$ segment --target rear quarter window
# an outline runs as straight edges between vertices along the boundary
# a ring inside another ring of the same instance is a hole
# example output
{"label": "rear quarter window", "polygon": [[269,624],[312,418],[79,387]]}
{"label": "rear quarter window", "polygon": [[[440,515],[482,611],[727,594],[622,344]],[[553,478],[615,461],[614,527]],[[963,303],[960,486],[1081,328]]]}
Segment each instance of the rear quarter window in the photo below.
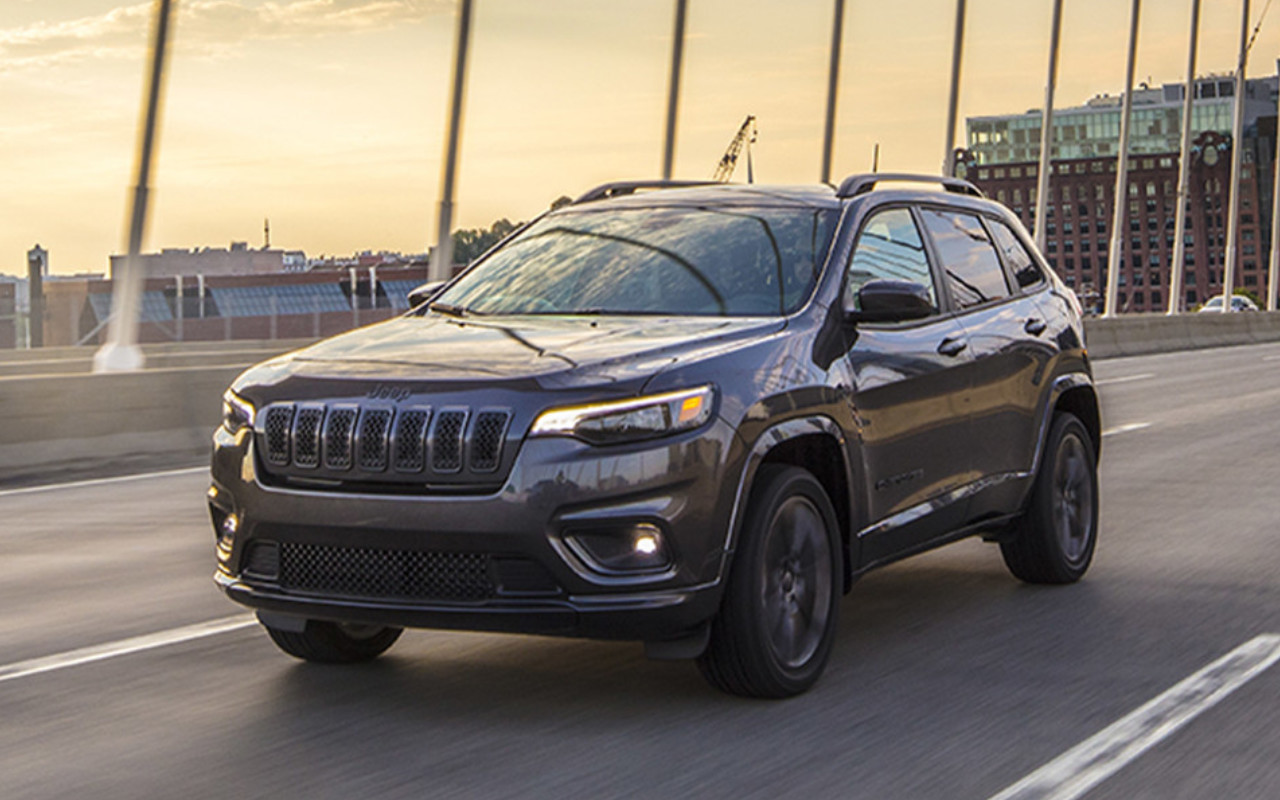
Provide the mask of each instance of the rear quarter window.
{"label": "rear quarter window", "polygon": [[1004,223],[988,218],[987,222],[1000,253],[1019,287],[1024,289],[1032,287],[1044,281],[1044,275],[1040,267],[1015,234]]}

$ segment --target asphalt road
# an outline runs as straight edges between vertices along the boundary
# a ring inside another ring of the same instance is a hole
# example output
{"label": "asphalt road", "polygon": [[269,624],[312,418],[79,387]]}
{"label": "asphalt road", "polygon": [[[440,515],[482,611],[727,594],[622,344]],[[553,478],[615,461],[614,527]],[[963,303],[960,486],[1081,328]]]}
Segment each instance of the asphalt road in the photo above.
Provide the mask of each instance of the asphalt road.
{"label": "asphalt road", "polygon": [[[243,614],[212,587],[213,537],[203,504],[204,474],[191,470],[97,484],[0,493],[0,797],[214,797],[726,797],[989,798],[1258,634],[1280,633],[1280,344],[1103,361],[1096,366],[1104,402],[1101,540],[1092,571],[1077,586],[1033,589],[1009,577],[994,546],[969,540],[866,576],[842,603],[840,637],[825,677],[811,693],[786,702],[743,701],[712,692],[690,664],[647,662],[638,644],[411,631],[376,664],[320,668],[287,658],[254,626],[5,680],[5,665]],[[1088,792],[1088,798],[1280,798],[1280,665],[1262,673]]]}

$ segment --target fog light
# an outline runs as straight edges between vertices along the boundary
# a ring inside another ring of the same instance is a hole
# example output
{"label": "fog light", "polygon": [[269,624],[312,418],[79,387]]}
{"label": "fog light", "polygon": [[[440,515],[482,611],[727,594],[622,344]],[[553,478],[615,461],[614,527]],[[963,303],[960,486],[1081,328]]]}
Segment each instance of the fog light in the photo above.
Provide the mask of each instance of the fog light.
{"label": "fog light", "polygon": [[611,529],[595,529],[573,532],[564,539],[572,551],[592,569],[603,574],[621,575],[663,572],[671,567],[671,556],[661,529],[656,525],[648,523],[639,523]]}
{"label": "fog light", "polygon": [[237,514],[231,513],[226,516],[221,525],[221,532],[224,537],[233,538],[238,529],[239,521]]}

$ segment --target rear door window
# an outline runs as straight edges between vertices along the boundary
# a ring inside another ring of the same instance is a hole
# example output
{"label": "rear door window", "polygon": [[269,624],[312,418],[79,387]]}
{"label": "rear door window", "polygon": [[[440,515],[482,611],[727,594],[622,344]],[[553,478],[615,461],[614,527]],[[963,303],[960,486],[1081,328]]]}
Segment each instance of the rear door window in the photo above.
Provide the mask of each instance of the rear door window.
{"label": "rear door window", "polygon": [[1010,296],[1010,289],[992,241],[977,215],[943,209],[923,208],[922,218],[939,257],[951,296],[957,307],[961,310]]}

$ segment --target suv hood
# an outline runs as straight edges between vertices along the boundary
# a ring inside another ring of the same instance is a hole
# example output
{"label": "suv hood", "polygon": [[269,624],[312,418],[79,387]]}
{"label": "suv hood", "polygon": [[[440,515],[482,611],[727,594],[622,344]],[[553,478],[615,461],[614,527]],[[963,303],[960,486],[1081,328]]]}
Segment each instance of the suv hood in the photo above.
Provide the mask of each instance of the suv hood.
{"label": "suv hood", "polygon": [[646,379],[676,362],[709,355],[781,330],[786,324],[781,318],[663,317],[589,317],[529,316],[452,318],[433,313],[422,316],[405,316],[343,334],[264,363],[244,373],[235,385],[273,384],[291,376],[393,380],[397,379],[458,382],[533,381],[547,388],[563,388]]}

